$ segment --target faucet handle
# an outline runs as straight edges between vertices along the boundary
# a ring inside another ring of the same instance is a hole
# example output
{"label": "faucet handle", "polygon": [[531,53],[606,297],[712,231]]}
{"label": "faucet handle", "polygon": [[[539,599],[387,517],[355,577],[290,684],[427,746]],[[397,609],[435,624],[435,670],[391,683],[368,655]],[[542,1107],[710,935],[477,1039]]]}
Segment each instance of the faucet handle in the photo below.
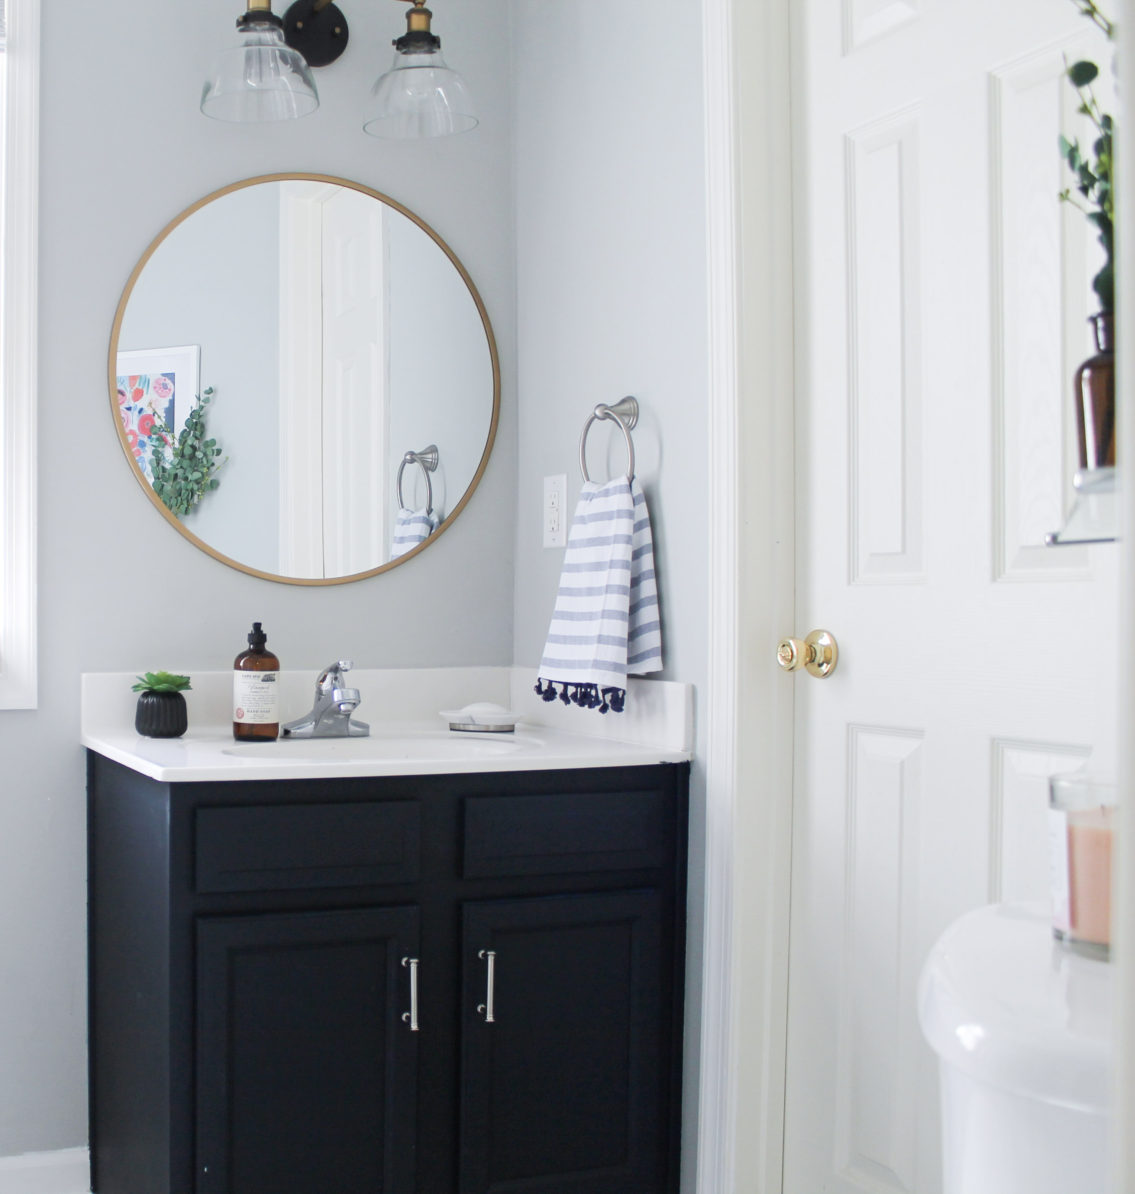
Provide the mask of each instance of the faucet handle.
{"label": "faucet handle", "polygon": [[319,675],[316,686],[318,692],[326,693],[335,688],[342,687],[343,673],[350,670],[353,666],[353,661],[348,659],[342,659],[330,665]]}

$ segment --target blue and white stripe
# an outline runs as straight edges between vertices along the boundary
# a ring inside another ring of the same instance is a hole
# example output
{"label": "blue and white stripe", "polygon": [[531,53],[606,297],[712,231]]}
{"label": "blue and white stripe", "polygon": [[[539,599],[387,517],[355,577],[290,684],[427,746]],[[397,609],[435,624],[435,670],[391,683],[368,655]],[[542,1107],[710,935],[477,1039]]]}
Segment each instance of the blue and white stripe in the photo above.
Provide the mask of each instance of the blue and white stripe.
{"label": "blue and white stripe", "polygon": [[424,509],[412,510],[400,508],[397,515],[392,540],[391,559],[399,557],[429,537],[439,524],[437,515]]}
{"label": "blue and white stripe", "polygon": [[601,484],[588,481],[583,485],[570,532],[557,597],[539,673],[542,681],[625,690],[627,675],[654,672],[662,668],[660,625],[650,523],[644,495],[638,481],[620,477]]}

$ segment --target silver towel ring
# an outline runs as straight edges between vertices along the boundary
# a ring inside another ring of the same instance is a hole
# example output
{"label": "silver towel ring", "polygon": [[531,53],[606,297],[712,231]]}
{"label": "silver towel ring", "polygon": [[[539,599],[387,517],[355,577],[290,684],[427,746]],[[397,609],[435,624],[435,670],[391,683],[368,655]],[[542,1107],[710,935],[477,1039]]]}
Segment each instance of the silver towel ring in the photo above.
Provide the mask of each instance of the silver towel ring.
{"label": "silver towel ring", "polygon": [[407,464],[415,463],[421,466],[426,483],[427,497],[426,514],[432,514],[432,487],[429,474],[437,468],[439,460],[439,454],[436,445],[430,445],[419,452],[407,451],[402,458],[396,476],[396,491],[399,508],[403,510],[408,509],[403,498],[402,489],[402,479],[404,470]]}
{"label": "silver towel ring", "polygon": [[630,430],[636,425],[638,416],[638,402],[633,396],[627,396],[614,405],[598,404],[585,424],[581,435],[579,449],[580,469],[584,481],[590,483],[591,479],[588,473],[586,461],[586,442],[588,433],[593,423],[599,420],[611,420],[617,423],[624,434],[628,456],[628,466],[626,476],[628,483],[633,481],[635,473],[635,455]]}

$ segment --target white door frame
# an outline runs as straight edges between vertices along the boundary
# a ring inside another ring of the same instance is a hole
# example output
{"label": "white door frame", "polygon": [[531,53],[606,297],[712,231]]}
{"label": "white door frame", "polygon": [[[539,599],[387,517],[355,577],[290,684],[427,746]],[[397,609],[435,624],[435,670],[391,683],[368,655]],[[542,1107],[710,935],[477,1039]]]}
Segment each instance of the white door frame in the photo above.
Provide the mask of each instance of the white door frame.
{"label": "white door frame", "polygon": [[771,665],[775,642],[794,630],[793,439],[793,294],[789,0],[703,0],[704,66],[706,104],[709,350],[709,475],[712,487],[710,651],[707,705],[705,916],[697,1177],[698,1194],[769,1194],[780,1190],[786,1034],[792,791],[792,685]]}
{"label": "white door frame", "polygon": [[[1122,1013],[1118,1026],[1116,1123],[1128,1124],[1135,1113],[1135,979],[1135,832],[1120,833],[1115,883],[1117,887],[1115,936],[1117,976],[1116,1006]],[[1135,418],[1129,404],[1134,392],[1127,379],[1135,374],[1130,346],[1135,344],[1135,222],[1129,214],[1135,206],[1129,203],[1119,239],[1118,393],[1127,399],[1118,404],[1118,459],[1130,471],[1135,458]],[[1120,596],[1121,619],[1119,725],[1129,725],[1135,710],[1135,625],[1132,618],[1132,598],[1135,587],[1135,486],[1129,483],[1121,489]],[[1129,831],[1135,823],[1135,735],[1120,734],[1119,791],[1123,822]],[[1120,124],[1117,154],[1120,194],[1135,195],[1135,118],[1128,98],[1126,120]],[[1114,1190],[1125,1191],[1135,1188],[1135,1139],[1131,1132],[1119,1132],[1114,1151],[1116,1166]],[[1121,93],[1127,97],[1135,96],[1135,38],[1126,37],[1118,54]],[[1135,29],[1135,0],[1122,0],[1121,29]]]}
{"label": "white door frame", "polygon": [[[790,0],[703,0],[703,66],[705,78],[709,356],[709,475],[711,479],[710,651],[707,693],[705,888],[697,1175],[697,1194],[777,1194],[781,1191],[792,803],[792,688],[771,664],[774,643],[793,632],[794,537],[793,532],[793,308]],[[1117,860],[1117,1008],[1135,1008],[1135,833],[1122,834]],[[1126,1123],[1135,1112],[1135,1015],[1129,1011],[1119,1023],[1116,1123]],[[1123,345],[1135,343],[1135,235],[1119,241],[1125,250],[1120,272],[1120,394],[1127,390]],[[1120,723],[1128,725],[1135,708],[1135,617],[1122,617]],[[1135,736],[1122,734],[1121,794],[1127,825],[1135,824]],[[1135,1189],[1135,1135],[1117,1132],[1115,1191]],[[1121,126],[1121,193],[1135,193],[1135,119]],[[1135,535],[1122,542],[1121,606],[1130,612],[1135,585]],[[1120,460],[1135,461],[1135,422],[1120,403]],[[1119,54],[1125,95],[1135,95],[1135,54]],[[1135,527],[1135,485],[1123,492],[1122,526]],[[1135,28],[1135,0],[1122,0],[1124,27]]]}

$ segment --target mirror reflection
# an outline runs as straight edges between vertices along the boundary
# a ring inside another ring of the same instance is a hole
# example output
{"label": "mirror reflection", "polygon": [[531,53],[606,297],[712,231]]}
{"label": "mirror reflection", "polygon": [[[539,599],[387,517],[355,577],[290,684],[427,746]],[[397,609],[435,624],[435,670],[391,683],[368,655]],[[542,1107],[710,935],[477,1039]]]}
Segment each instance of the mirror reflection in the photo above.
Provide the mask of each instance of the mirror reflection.
{"label": "mirror reflection", "polygon": [[409,211],[384,196],[342,179],[307,175],[248,180],[206,198],[173,221],[152,244],[128,283],[117,313],[110,354],[111,398],[120,441],[145,492],[181,532],[222,561],[254,574],[299,583],[331,583],[380,571],[428,545],[456,517],[476,486],[491,450],[499,404],[499,369],[491,327],[472,281],[445,243]]}

